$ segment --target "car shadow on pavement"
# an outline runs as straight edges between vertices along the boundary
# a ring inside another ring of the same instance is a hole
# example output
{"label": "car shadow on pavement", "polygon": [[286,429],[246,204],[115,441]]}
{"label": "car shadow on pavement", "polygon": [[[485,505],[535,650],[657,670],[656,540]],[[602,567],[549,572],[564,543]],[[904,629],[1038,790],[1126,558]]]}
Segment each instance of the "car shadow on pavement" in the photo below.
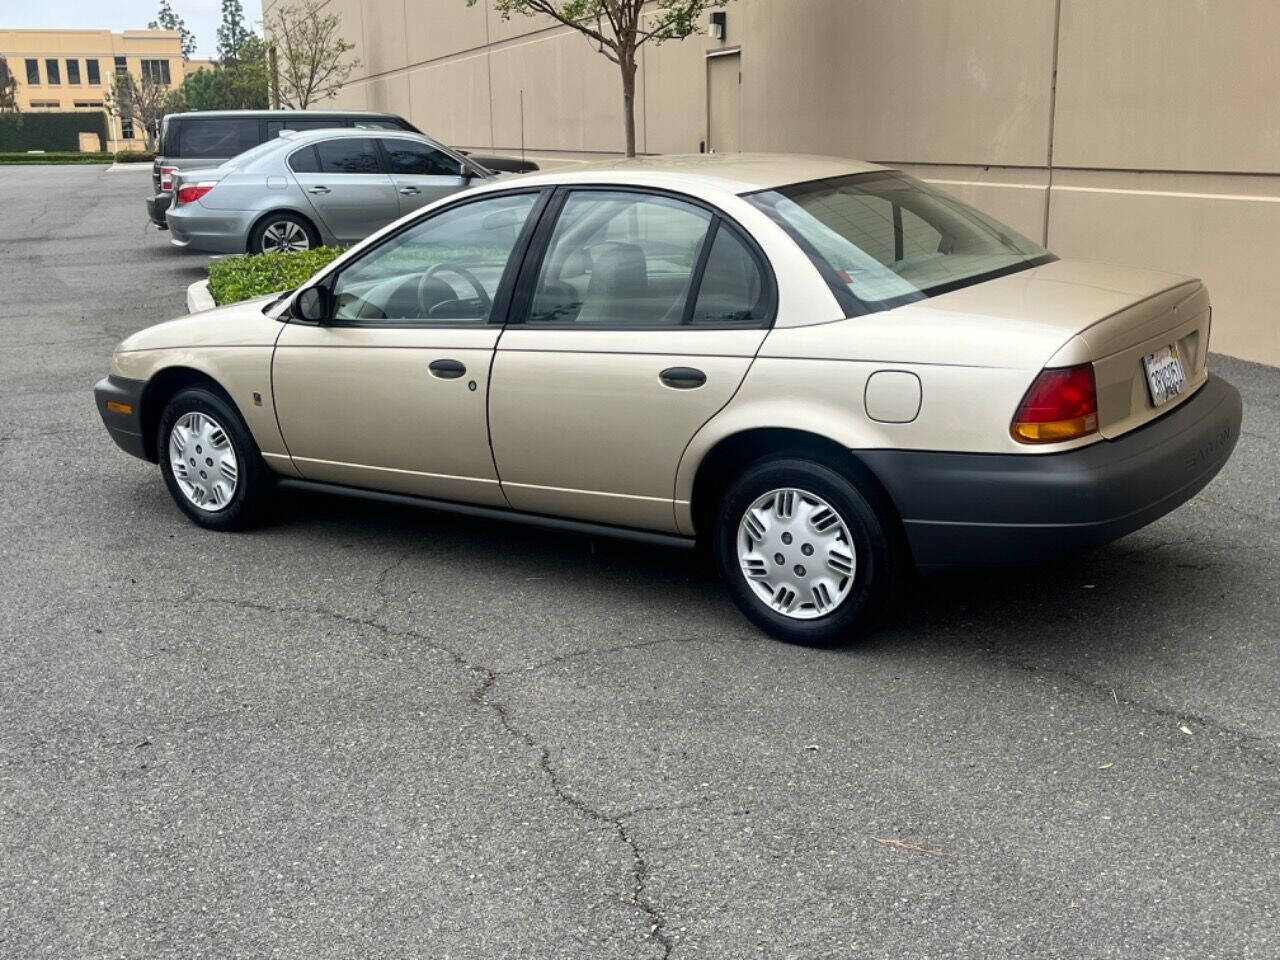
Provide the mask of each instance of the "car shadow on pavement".
{"label": "car shadow on pavement", "polygon": [[[1100,549],[1040,566],[955,571],[929,578],[913,578],[899,613],[869,635],[833,652],[850,656],[880,655],[888,651],[928,656],[938,651],[981,653],[1016,659],[1030,668],[1064,657],[1134,660],[1147,642],[1177,643],[1177,630],[1143,628],[1144,622],[1187,626],[1215,618],[1212,608],[1226,601],[1217,572],[1201,547],[1189,540],[1167,542],[1147,530]],[[278,506],[274,528],[307,528],[319,533],[359,530],[366,541],[384,541],[385,552],[399,551],[428,540],[459,563],[483,565],[496,561],[512,576],[536,580],[541,572],[564,578],[553,588],[597,596],[604,592],[627,602],[649,604],[676,589],[672,602],[706,601],[722,609],[731,629],[755,632],[732,609],[705,554],[419,510],[301,493]]]}

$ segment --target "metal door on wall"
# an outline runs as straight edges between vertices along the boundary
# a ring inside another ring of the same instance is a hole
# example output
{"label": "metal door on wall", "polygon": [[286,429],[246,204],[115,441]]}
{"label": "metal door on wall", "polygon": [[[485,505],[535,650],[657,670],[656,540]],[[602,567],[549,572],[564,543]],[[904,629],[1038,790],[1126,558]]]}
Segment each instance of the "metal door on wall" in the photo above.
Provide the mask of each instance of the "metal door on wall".
{"label": "metal door on wall", "polygon": [[708,150],[719,153],[740,152],[741,57],[739,52],[734,52],[709,56],[707,60],[707,116]]}

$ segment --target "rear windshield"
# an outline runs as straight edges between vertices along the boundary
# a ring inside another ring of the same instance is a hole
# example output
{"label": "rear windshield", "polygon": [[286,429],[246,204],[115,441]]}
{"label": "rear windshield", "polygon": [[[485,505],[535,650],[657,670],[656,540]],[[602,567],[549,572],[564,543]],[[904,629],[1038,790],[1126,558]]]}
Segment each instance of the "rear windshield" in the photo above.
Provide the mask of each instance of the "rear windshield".
{"label": "rear windshield", "polygon": [[1020,234],[953,198],[901,173],[886,172],[856,175],[792,185],[749,195],[745,198],[774,219],[798,242],[821,272],[848,315],[884,310],[1053,260],[1053,255]]}

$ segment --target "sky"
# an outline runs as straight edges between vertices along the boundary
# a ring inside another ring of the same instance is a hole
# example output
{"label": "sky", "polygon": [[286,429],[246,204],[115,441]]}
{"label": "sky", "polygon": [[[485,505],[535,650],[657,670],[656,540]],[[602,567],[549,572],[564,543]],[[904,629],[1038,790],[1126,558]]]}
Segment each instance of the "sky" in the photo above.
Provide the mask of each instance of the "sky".
{"label": "sky", "polygon": [[[4,0],[0,5],[0,26],[8,28],[106,28],[114,31],[145,28],[148,22],[156,18],[159,0],[111,0],[105,3],[91,3],[86,0]],[[184,19],[189,30],[194,33],[197,44],[196,58],[214,58],[216,50],[216,31],[220,18],[221,0],[169,0],[176,14]],[[261,30],[261,0],[241,0],[246,19],[257,32]]]}

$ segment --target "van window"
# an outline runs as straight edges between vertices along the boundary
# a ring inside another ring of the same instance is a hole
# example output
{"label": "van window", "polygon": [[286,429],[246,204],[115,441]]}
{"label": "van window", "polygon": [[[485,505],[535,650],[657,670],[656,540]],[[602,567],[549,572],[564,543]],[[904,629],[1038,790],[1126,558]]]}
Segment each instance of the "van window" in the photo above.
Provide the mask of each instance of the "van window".
{"label": "van window", "polygon": [[351,125],[357,129],[380,130],[414,130],[411,126],[406,123],[385,119],[356,119]]}
{"label": "van window", "polygon": [[177,157],[228,159],[260,143],[260,124],[257,118],[183,118],[181,121]]}
{"label": "van window", "polygon": [[330,119],[286,120],[267,120],[267,140],[276,138],[282,130],[304,131],[309,130],[335,128],[341,128],[345,126],[340,119],[328,118]]}

